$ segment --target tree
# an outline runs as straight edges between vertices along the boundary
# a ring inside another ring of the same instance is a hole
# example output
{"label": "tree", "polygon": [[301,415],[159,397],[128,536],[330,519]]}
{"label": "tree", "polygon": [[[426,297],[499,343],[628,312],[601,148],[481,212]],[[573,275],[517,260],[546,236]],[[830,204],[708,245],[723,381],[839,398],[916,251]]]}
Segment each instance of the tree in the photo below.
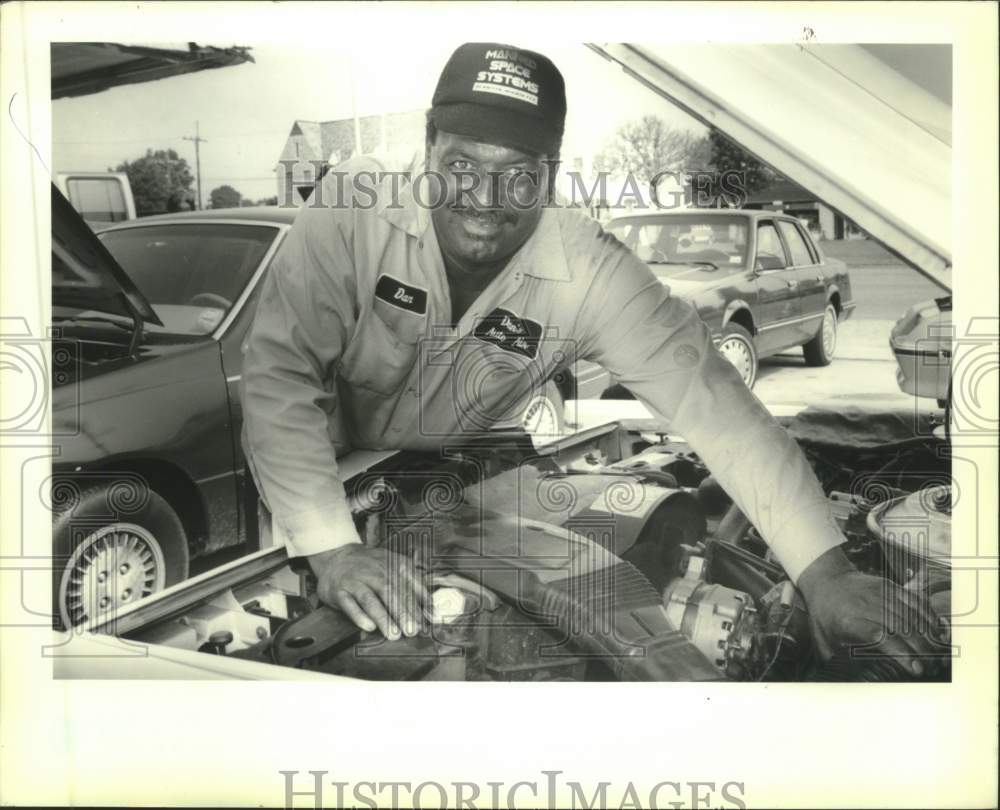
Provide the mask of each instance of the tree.
{"label": "tree", "polygon": [[228,185],[223,185],[213,189],[210,193],[210,208],[215,209],[240,207],[242,196],[236,189]]}
{"label": "tree", "polygon": [[704,137],[688,130],[673,128],[666,121],[653,115],[646,115],[641,118],[622,125],[607,143],[596,159],[595,166],[599,171],[606,171],[613,174],[633,175],[637,181],[646,184],[659,173],[699,170],[707,168],[709,156],[708,143]]}
{"label": "tree", "polygon": [[708,138],[711,154],[711,163],[715,173],[730,172],[740,172],[743,177],[743,185],[747,194],[751,194],[767,187],[780,177],[774,170],[762,163],[736,143],[725,136],[718,129],[712,129]]}
{"label": "tree", "polygon": [[259,199],[256,201],[256,205],[261,206],[278,206],[278,199],[277,194],[273,196]]}
{"label": "tree", "polygon": [[187,162],[172,149],[155,151],[147,149],[145,156],[119,164],[114,171],[125,173],[128,177],[136,207],[136,213],[140,216],[180,210],[194,197],[191,188],[194,179]]}

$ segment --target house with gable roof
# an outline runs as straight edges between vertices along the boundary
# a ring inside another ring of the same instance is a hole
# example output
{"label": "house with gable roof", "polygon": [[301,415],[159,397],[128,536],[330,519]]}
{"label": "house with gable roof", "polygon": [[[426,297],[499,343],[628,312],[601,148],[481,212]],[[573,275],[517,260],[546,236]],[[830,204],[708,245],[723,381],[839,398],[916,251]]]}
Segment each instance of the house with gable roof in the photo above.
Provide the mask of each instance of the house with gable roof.
{"label": "house with gable roof", "polygon": [[361,143],[356,144],[355,118],[319,122],[302,120],[294,121],[274,169],[279,205],[290,201],[301,206],[308,199],[326,166],[334,166],[358,154],[374,155],[390,170],[400,170],[411,165],[416,155],[423,153],[425,132],[425,111],[421,110],[381,114],[360,117],[357,122]]}

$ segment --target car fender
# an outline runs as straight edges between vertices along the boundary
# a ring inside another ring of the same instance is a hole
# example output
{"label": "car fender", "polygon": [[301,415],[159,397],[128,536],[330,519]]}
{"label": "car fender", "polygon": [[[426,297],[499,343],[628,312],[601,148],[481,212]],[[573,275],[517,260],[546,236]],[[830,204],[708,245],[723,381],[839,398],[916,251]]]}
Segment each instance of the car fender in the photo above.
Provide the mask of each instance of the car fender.
{"label": "car fender", "polygon": [[755,327],[752,331],[756,332],[756,319],[753,314],[753,311],[749,303],[743,299],[734,299],[728,303],[724,311],[722,321],[721,327],[724,328],[738,311],[745,310],[749,312]]}

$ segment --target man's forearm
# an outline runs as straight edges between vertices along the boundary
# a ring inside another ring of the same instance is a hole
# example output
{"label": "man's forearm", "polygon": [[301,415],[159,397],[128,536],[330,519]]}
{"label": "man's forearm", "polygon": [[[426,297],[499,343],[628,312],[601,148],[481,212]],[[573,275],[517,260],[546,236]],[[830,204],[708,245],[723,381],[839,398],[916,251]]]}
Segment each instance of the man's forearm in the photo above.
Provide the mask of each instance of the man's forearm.
{"label": "man's forearm", "polygon": [[745,385],[737,372],[714,348],[707,328],[688,303],[673,301],[661,317],[676,319],[677,332],[654,350],[644,365],[622,381],[641,399],[669,419],[671,428],[684,437],[701,457],[714,476],[761,533],[794,581],[816,559],[845,540],[834,520],[827,499],[801,449]]}

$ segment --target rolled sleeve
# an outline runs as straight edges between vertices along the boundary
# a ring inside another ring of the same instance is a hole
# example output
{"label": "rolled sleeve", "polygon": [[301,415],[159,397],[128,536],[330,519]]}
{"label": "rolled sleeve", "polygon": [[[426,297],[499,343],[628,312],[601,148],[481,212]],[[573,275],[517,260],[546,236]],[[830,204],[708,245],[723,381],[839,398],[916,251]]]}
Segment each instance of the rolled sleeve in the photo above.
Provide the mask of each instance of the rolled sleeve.
{"label": "rolled sleeve", "polygon": [[339,478],[332,424],[336,414],[336,366],[354,328],[355,275],[349,240],[349,213],[325,208],[301,209],[264,280],[254,322],[244,345],[242,396],[244,419],[242,438],[245,454],[262,499],[271,514],[276,542],[284,541],[293,556],[308,555],[360,541],[346,501],[345,489]]}
{"label": "rolled sleeve", "polygon": [[818,556],[844,541],[822,490],[802,451],[746,386],[737,371],[716,349],[709,330],[690,303],[671,296],[668,290],[635,255],[611,237],[603,237],[598,255],[599,266],[581,322],[592,326],[583,344],[586,358],[604,366],[644,404],[669,421],[670,427],[688,441],[719,482],[762,534],[794,582]]}

